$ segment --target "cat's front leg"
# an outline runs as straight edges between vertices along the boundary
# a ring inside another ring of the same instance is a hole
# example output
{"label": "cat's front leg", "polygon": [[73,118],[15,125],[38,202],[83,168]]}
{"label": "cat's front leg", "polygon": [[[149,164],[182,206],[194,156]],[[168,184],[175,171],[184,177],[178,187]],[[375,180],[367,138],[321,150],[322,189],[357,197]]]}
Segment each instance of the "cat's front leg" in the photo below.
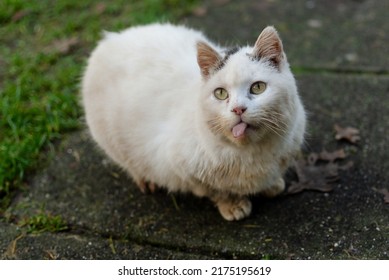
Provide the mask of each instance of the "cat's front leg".
{"label": "cat's front leg", "polygon": [[275,197],[280,194],[285,190],[285,182],[283,178],[281,177],[280,177],[268,188],[261,192],[261,194],[267,197],[271,198]]}
{"label": "cat's front leg", "polygon": [[221,215],[224,219],[229,221],[240,220],[250,215],[252,208],[251,202],[247,196],[234,195],[226,193],[213,190],[200,184],[196,185],[198,186],[192,188],[192,193],[197,196],[202,197],[207,197],[213,201],[218,208]]}
{"label": "cat's front leg", "polygon": [[230,196],[215,198],[217,199],[213,198],[213,199],[217,206],[219,211],[223,218],[229,221],[240,220],[250,215],[252,208],[251,202],[247,196]]}

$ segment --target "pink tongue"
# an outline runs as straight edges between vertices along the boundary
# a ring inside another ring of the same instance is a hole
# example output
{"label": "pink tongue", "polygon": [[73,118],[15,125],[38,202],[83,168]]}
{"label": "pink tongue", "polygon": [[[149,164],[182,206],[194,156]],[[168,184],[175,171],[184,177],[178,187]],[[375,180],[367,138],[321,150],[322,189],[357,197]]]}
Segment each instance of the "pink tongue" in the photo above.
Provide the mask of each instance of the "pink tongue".
{"label": "pink tongue", "polygon": [[236,125],[232,128],[232,132],[234,137],[237,138],[243,135],[245,131],[246,127],[247,129],[247,124],[243,122],[240,122],[240,123]]}

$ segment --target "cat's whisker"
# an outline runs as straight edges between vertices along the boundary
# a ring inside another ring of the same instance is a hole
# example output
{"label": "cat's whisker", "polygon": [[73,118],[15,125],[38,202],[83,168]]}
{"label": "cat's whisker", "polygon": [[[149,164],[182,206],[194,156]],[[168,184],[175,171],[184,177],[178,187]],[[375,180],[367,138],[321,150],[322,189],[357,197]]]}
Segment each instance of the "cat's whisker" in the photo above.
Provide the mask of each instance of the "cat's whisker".
{"label": "cat's whisker", "polygon": [[222,118],[218,116],[217,118],[211,119],[207,122],[211,130],[212,131],[217,134],[220,133],[222,133],[225,129],[223,125],[223,120]]}
{"label": "cat's whisker", "polygon": [[279,124],[281,124],[285,126],[289,126],[288,125],[284,120],[285,115],[281,113],[272,111],[265,111],[265,112],[264,116],[268,116],[266,117],[270,118]]}
{"label": "cat's whisker", "polygon": [[263,122],[264,128],[265,126],[267,130],[269,133],[269,131],[279,136],[280,137],[282,137],[282,135],[272,126],[265,122]]}
{"label": "cat's whisker", "polygon": [[274,122],[268,119],[263,117],[261,120],[261,124],[270,131],[277,135],[278,136],[284,139],[285,139],[285,133],[287,132],[286,129],[279,126]]}
{"label": "cat's whisker", "polygon": [[272,125],[273,126],[279,129],[283,129],[287,128],[287,124],[281,120],[277,118],[272,118],[271,116],[267,117],[263,116],[261,117],[261,121],[266,121]]}
{"label": "cat's whisker", "polygon": [[273,116],[271,118],[267,118],[270,120],[268,121],[272,121],[274,125],[281,129],[282,130],[287,130],[287,128],[291,125],[285,121],[281,118],[277,118]]}
{"label": "cat's whisker", "polygon": [[273,109],[269,108],[263,108],[260,115],[262,117],[270,117],[281,121],[285,118],[285,114]]}

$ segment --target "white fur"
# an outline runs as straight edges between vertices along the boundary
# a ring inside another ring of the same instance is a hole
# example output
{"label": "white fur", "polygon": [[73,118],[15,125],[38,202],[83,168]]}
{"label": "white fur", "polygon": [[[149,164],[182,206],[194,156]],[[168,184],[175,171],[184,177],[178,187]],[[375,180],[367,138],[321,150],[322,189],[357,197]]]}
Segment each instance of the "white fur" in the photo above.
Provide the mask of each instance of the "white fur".
{"label": "white fur", "polygon": [[[245,47],[231,57],[223,68],[206,79],[202,76],[197,60],[196,44],[201,41],[206,43],[221,54],[224,50],[213,44],[199,32],[187,28],[165,24],[154,24],[129,29],[117,34],[111,33],[103,39],[90,57],[82,86],[83,100],[87,123],[93,137],[108,155],[122,167],[129,172],[138,185],[147,180],[172,191],[188,191],[200,196],[209,196],[218,206],[223,217],[229,220],[240,219],[250,214],[251,205],[244,196],[279,187],[283,189],[278,182],[293,156],[298,152],[303,139],[305,127],[305,114],[297,93],[295,82],[285,57],[278,70],[261,60],[255,61],[248,57],[254,48]],[[276,133],[260,135],[255,131],[248,131],[244,142],[233,138],[231,130],[237,121],[237,116],[230,111],[237,106],[247,106],[244,116],[250,121],[255,120],[261,109],[271,106],[275,102],[284,112],[286,127],[279,137]],[[267,90],[257,97],[246,93],[251,84],[257,81],[267,82]],[[217,116],[223,119],[224,131],[219,134],[211,131],[206,122]],[[230,95],[228,102],[216,99],[212,92],[219,87],[226,88]]]}

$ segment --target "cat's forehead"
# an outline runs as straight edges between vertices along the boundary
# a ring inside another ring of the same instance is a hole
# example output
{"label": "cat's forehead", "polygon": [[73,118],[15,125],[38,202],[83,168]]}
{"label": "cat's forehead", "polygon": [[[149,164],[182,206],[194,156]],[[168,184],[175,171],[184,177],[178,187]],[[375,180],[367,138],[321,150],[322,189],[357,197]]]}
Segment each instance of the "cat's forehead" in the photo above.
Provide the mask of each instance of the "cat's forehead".
{"label": "cat's forehead", "polygon": [[239,51],[240,51],[241,48],[237,47],[232,47],[227,49],[221,54],[225,55],[223,57],[218,63],[216,67],[216,70],[221,70],[227,63],[230,58]]}
{"label": "cat's forehead", "polygon": [[264,61],[258,60],[253,58],[251,54],[253,49],[250,47],[243,47],[241,48],[234,48],[226,51],[224,56],[222,60],[221,60],[215,73],[215,76],[218,80],[230,85],[238,85],[244,82],[248,82],[253,81],[259,79],[265,79],[275,70]]}

